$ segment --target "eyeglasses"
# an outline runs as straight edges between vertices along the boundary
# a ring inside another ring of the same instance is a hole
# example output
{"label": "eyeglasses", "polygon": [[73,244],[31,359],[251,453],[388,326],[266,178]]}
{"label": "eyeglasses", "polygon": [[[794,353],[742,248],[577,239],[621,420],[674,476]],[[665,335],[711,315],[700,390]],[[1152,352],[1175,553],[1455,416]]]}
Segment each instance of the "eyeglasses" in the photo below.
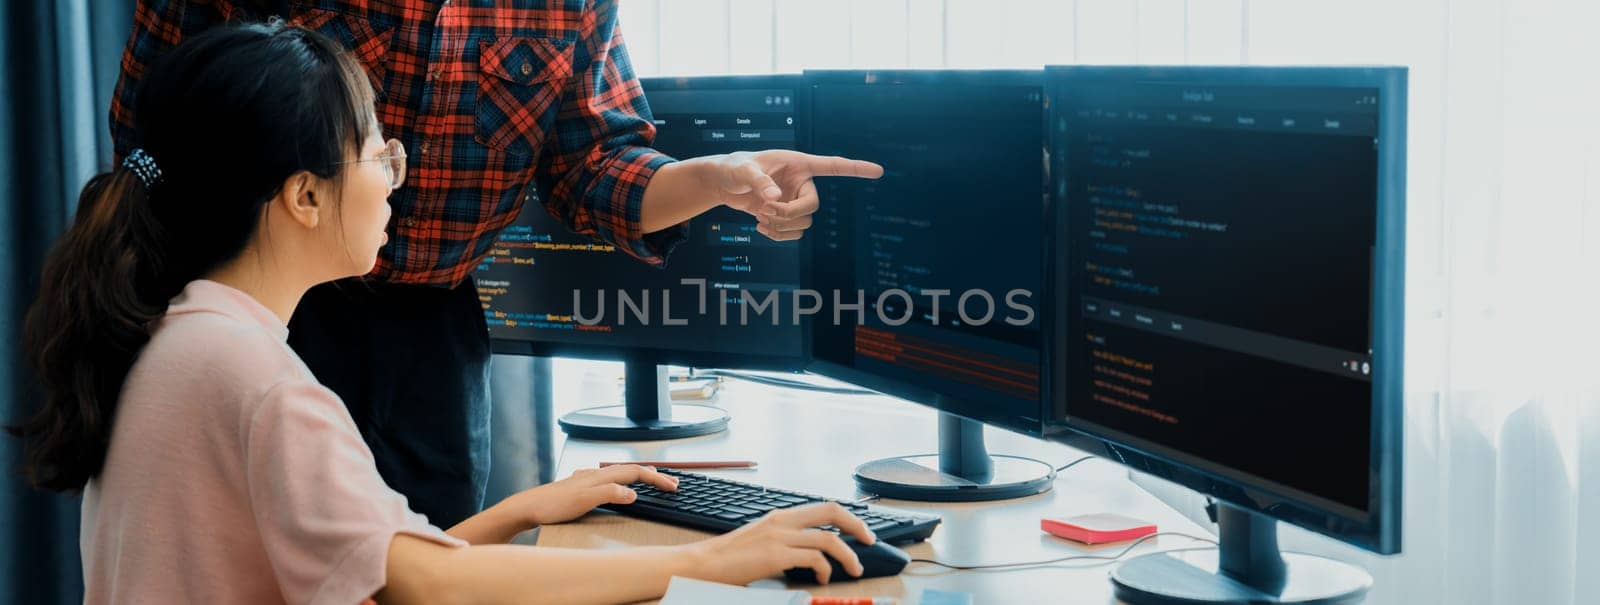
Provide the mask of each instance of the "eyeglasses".
{"label": "eyeglasses", "polygon": [[385,153],[375,157],[341,162],[336,165],[374,161],[381,161],[391,190],[397,189],[403,184],[406,174],[406,154],[403,146],[398,139],[387,139]]}

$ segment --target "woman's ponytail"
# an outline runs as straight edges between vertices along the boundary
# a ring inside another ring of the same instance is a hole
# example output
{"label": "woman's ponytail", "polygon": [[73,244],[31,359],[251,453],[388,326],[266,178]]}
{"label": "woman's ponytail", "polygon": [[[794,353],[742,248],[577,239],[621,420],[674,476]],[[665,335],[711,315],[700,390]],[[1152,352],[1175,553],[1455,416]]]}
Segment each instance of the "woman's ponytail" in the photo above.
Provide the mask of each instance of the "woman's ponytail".
{"label": "woman's ponytail", "polygon": [[38,378],[44,402],[37,412],[9,431],[25,440],[25,474],[33,486],[57,491],[78,491],[103,467],[121,387],[136,356],[149,339],[150,324],[165,310],[169,293],[157,283],[163,261],[160,227],[148,201],[147,177],[131,166],[95,176],[83,187],[73,225],[56,242],[43,265],[40,294],[28,312],[23,329],[23,344]]}

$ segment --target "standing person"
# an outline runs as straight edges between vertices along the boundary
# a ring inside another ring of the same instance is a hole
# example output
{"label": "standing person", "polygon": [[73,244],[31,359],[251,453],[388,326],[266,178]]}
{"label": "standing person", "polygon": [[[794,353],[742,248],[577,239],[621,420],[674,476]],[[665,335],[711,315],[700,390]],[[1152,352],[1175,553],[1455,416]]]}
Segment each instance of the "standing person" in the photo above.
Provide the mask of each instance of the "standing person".
{"label": "standing person", "polygon": [[617,20],[617,0],[494,2],[437,0],[199,1],[139,0],[111,113],[118,160],[133,149],[132,125],[139,110],[134,93],[150,61],[187,37],[219,24],[280,16],[338,40],[358,58],[378,93],[377,116],[389,136],[409,150],[407,183],[390,197],[394,212],[375,267],[366,279],[318,286],[306,294],[290,324],[289,342],[320,381],[341,396],[375,457],[381,476],[438,526],[456,524],[481,509],[489,466],[488,336],[483,311],[470,275],[505,226],[535,199],[574,230],[606,240],[640,261],[660,266],[686,232],[685,221],[723,203],[756,216],[759,232],[773,239],[795,239],[808,227],[819,204],[812,176],[878,177],[883,170],[875,164],[775,150],[676,161],[647,147],[655,131],[625,49]]}

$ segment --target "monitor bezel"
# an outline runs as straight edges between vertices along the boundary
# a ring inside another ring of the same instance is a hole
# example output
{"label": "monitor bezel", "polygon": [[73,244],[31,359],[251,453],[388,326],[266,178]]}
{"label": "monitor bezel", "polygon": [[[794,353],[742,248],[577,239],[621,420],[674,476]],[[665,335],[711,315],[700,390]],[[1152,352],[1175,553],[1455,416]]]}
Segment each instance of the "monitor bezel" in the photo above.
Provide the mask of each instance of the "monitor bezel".
{"label": "monitor bezel", "polygon": [[[1358,510],[1317,495],[1239,471],[1069,415],[1059,422],[1051,420],[1046,429],[1047,437],[1081,448],[1101,452],[1129,467],[1162,478],[1249,511],[1268,516],[1380,554],[1400,553],[1401,543],[1402,464],[1405,187],[1407,69],[1403,67],[1337,67],[1047,66],[1044,86],[1050,126],[1055,125],[1060,108],[1052,102],[1061,87],[1077,82],[1125,82],[1148,80],[1235,85],[1318,86],[1376,88],[1379,92],[1379,132],[1376,243],[1373,282],[1373,388],[1368,476],[1369,496],[1366,510]],[[1049,362],[1048,385],[1066,385],[1066,360],[1055,352],[1058,343],[1070,342],[1063,314],[1070,281],[1065,263],[1050,257],[1047,270],[1054,282],[1051,295],[1046,358]],[[1054,199],[1046,250],[1057,247],[1056,234],[1065,232],[1067,211]],[[1060,137],[1046,133],[1051,155],[1059,156]],[[1052,390],[1049,394],[1052,409],[1064,394]]]}
{"label": "monitor bezel", "polygon": [[[1047,272],[1041,264],[1041,289],[1036,304],[1041,316],[1040,397],[1034,418],[1010,417],[987,413],[983,403],[948,396],[916,384],[887,378],[830,361],[814,358],[812,346],[814,340],[811,320],[803,323],[808,372],[855,384],[871,390],[926,406],[939,411],[1030,436],[1043,436],[1047,398],[1043,383],[1047,367],[1042,353],[1044,329],[1042,316],[1049,285]],[[800,99],[805,124],[812,125],[812,89],[818,85],[870,85],[889,86],[910,84],[997,85],[1031,86],[1040,88],[1042,98],[1043,70],[969,70],[951,69],[929,70],[904,69],[900,70],[806,70]],[[815,284],[815,265],[812,261],[815,237],[802,238],[802,272],[808,283]],[[815,151],[809,126],[804,132],[802,151]],[[1040,162],[1044,161],[1043,130],[1045,114],[1041,103],[1040,122]],[[1040,215],[1041,232],[1045,231],[1045,207],[1041,202]],[[1041,200],[1048,194],[1044,180],[1040,186]]]}
{"label": "monitor bezel", "polygon": [[[803,371],[808,348],[802,328],[801,354],[797,356],[756,354],[611,345],[566,343],[546,340],[491,338],[491,351],[497,354],[571,358],[698,367],[791,372]],[[798,73],[781,74],[653,77],[639,78],[647,106],[649,92],[665,90],[719,90],[753,88],[788,89],[795,91],[796,105],[795,113],[796,147],[801,145],[805,132],[800,107],[800,90],[804,82]],[[805,276],[804,259],[805,253],[802,248],[800,275]]]}

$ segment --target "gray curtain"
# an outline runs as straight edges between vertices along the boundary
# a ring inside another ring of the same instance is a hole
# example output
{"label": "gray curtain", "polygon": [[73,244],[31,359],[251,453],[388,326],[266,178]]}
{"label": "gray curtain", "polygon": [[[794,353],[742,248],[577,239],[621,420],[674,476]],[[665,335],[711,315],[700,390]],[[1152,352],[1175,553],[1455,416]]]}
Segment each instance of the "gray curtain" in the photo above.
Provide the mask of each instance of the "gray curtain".
{"label": "gray curtain", "polygon": [[[97,2],[86,0],[0,1],[0,285],[0,421],[9,424],[31,406],[33,389],[17,345],[21,320],[35,293],[42,256],[70,218],[79,190],[89,176],[109,166],[110,148],[106,115],[132,18],[133,0]],[[77,499],[32,491],[15,474],[20,450],[15,439],[0,436],[0,461],[6,466],[0,492],[0,602],[41,604],[82,602],[81,574],[77,544],[78,508]]]}
{"label": "gray curtain", "polygon": [[[551,481],[555,470],[553,437],[551,359],[504,355],[494,355],[491,365],[492,431],[491,442],[491,469],[485,504],[490,505],[516,492]],[[518,537],[517,543],[532,544],[538,535],[535,531]]]}

